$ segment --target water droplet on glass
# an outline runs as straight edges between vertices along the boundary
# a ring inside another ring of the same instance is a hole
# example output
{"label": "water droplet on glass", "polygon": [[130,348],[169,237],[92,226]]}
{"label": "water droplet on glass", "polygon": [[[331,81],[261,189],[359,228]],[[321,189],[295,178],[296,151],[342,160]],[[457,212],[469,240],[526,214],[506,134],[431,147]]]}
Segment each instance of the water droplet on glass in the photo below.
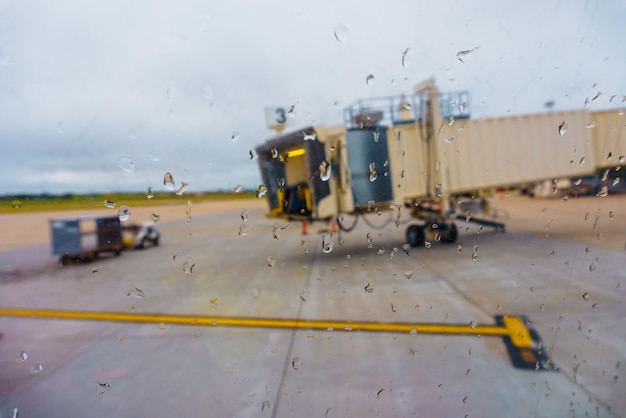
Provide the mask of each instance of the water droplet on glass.
{"label": "water droplet on glass", "polygon": [[128,173],[132,173],[135,171],[135,167],[133,162],[130,158],[125,156],[126,157],[121,157],[118,164],[121,170]]}
{"label": "water droplet on glass", "polygon": [[152,213],[151,216],[151,220],[155,223],[157,223],[160,219],[160,215],[155,213]]}
{"label": "water droplet on glass", "polygon": [[375,84],[375,77],[371,74],[366,77],[366,84],[369,86],[371,86]]}
{"label": "water droplet on glass", "polygon": [[192,258],[188,257],[183,264],[183,266],[182,268],[184,273],[189,275],[193,274],[193,269],[195,266],[195,264]]}
{"label": "water droplet on glass", "polygon": [[574,183],[577,186],[581,184],[582,182],[582,178],[577,179]]}
{"label": "water droplet on glass", "polygon": [[313,129],[309,129],[311,130],[304,131],[302,132],[303,134],[304,141],[315,140],[316,140],[317,134],[317,132]]}
{"label": "water droplet on glass", "polygon": [[22,351],[16,359],[17,362],[23,362],[27,360],[28,358],[28,354],[24,351]]}
{"label": "water droplet on glass", "polygon": [[209,103],[209,107],[212,108],[214,107],[214,92],[212,87],[208,85],[203,88],[202,94],[203,98],[207,100]]}
{"label": "water droplet on glass", "polygon": [[338,42],[342,43],[347,41],[348,37],[349,30],[348,29],[345,25],[341,23],[337,23],[334,29],[334,34],[335,38]]}
{"label": "water droplet on glass", "polygon": [[320,163],[319,167],[320,175],[320,179],[323,181],[327,181],[330,179],[331,175],[331,166],[329,162],[325,160]]}
{"label": "water droplet on glass", "polygon": [[471,217],[471,212],[469,209],[466,213],[465,221],[466,220],[468,222],[470,221]]}
{"label": "water droplet on glass", "polygon": [[585,157],[581,157],[580,162],[579,160],[579,165],[584,165],[585,161]]}
{"label": "water droplet on glass", "polygon": [[403,244],[402,248],[406,255],[408,256],[410,251],[410,244],[406,243],[408,244]]}
{"label": "water droplet on glass", "polygon": [[560,136],[563,136],[567,131],[567,125],[565,121],[564,121],[559,125],[558,130],[558,132]]}
{"label": "water droplet on glass", "polygon": [[276,148],[272,148],[270,152],[271,152],[271,157],[273,158],[277,158],[279,154],[278,150]]}
{"label": "water droplet on glass", "polygon": [[255,194],[257,198],[261,198],[264,197],[267,192],[267,188],[264,184],[260,184],[255,192]]}
{"label": "water droplet on glass", "polygon": [[190,223],[192,219],[191,216],[192,205],[191,201],[188,200],[187,202],[186,209],[187,223]]}
{"label": "water droplet on glass", "polygon": [[233,142],[237,142],[239,140],[240,136],[241,135],[237,132],[233,132],[231,136],[231,141]]}
{"label": "water droplet on glass", "polygon": [[416,328],[412,328],[409,333],[411,334],[409,335],[416,336],[418,334]]}
{"label": "water droplet on glass", "polygon": [[448,138],[444,138],[444,142],[449,143],[451,143],[455,141],[457,139],[454,137],[450,137]]}
{"label": "water droplet on glass", "polygon": [[584,102],[584,107],[585,109],[588,108],[589,102],[589,98],[586,98]]}
{"label": "water droplet on glass", "polygon": [[173,191],[175,188],[175,183],[172,175],[171,172],[167,172],[164,174],[164,178],[163,183],[165,187],[169,190]]}
{"label": "water droplet on glass", "polygon": [[247,236],[249,227],[247,226],[249,225],[241,225],[239,229],[238,235],[241,236]]}
{"label": "water droplet on glass", "polygon": [[364,289],[366,293],[373,293],[375,288],[374,284],[372,280],[368,280],[368,282]]}
{"label": "water droplet on glass", "polygon": [[614,187],[618,185],[620,181],[620,179],[621,178],[617,177],[612,181],[612,186]]}
{"label": "water droplet on glass", "polygon": [[409,60],[408,59],[409,48],[406,48],[402,53],[401,59],[401,63],[403,68],[408,68],[410,64]]}
{"label": "water droplet on glass", "polygon": [[413,271],[406,271],[405,270],[404,275],[406,279],[410,279],[412,277],[413,273]]}
{"label": "water droplet on glass", "polygon": [[596,123],[597,122],[593,121],[587,125],[586,128],[591,129],[596,127]]}
{"label": "water droplet on glass", "polygon": [[269,412],[270,408],[270,404],[267,400],[263,402],[261,408],[262,413],[266,413]]}
{"label": "water droplet on glass", "polygon": [[592,99],[592,101],[594,101],[598,99],[602,94],[602,92],[598,92]]}
{"label": "water droplet on glass", "polygon": [[302,366],[302,361],[300,357],[298,356],[292,358],[292,368],[295,370],[299,370]]}
{"label": "water droplet on glass", "polygon": [[151,187],[148,187],[146,194],[147,199],[152,199],[154,197],[153,192]]}
{"label": "water droplet on glass", "polygon": [[371,162],[369,165],[369,178],[370,182],[374,182],[377,178],[377,173],[375,167],[375,163]]}
{"label": "water droplet on glass", "polygon": [[268,266],[273,268],[275,264],[275,260],[270,256],[268,257],[267,257],[266,261]]}
{"label": "water droplet on glass", "polygon": [[118,214],[119,219],[123,222],[128,220],[129,219],[131,214],[131,210],[128,206],[124,205],[123,205],[119,207]]}
{"label": "water droplet on glass", "polygon": [[432,243],[428,241],[425,241],[424,244],[425,248],[429,249],[430,248],[432,247]]}
{"label": "water droplet on glass", "polygon": [[608,187],[606,186],[602,186],[601,190],[595,195],[599,197],[604,197],[608,196]]}
{"label": "water droplet on glass", "polygon": [[38,364],[34,366],[31,369],[30,373],[33,374],[39,374],[43,372],[44,370],[44,368],[42,364]]}
{"label": "water droplet on glass", "polygon": [[474,48],[466,50],[462,50],[457,52],[456,56],[459,61],[464,62],[463,57],[467,56],[468,55],[472,52],[479,49],[481,47],[474,47]]}
{"label": "water droplet on glass", "polygon": [[242,187],[240,184],[236,184],[233,190],[235,193],[239,193],[241,191]]}
{"label": "water droplet on glass", "polygon": [[333,251],[334,243],[334,235],[335,234],[332,233],[328,234],[323,234],[322,237],[322,251],[325,253],[329,253]]}
{"label": "water droplet on glass", "polygon": [[104,206],[107,208],[111,209],[115,209],[116,207],[116,202],[111,200],[105,200],[104,202]]}
{"label": "water droplet on glass", "polygon": [[626,161],[626,157],[624,155],[620,155],[618,159],[619,163],[622,164]]}
{"label": "water droplet on glass", "polygon": [[478,257],[478,247],[476,244],[473,249],[472,257],[472,261],[476,261]]}
{"label": "water droplet on glass", "polygon": [[582,296],[582,297],[586,302],[589,298],[589,295],[586,291]]}
{"label": "water droplet on glass", "polygon": [[601,182],[602,180],[603,182],[607,180],[609,172],[609,169],[605,169],[601,178]]}
{"label": "water droplet on glass", "polygon": [[247,222],[248,220],[248,211],[243,209],[240,215],[240,216],[243,222]]}
{"label": "water droplet on glass", "polygon": [[143,299],[145,296],[144,292],[140,289],[136,288],[134,284],[132,282],[131,284],[131,288],[127,293],[126,292],[127,296],[131,296],[138,299]]}
{"label": "water droplet on glass", "polygon": [[181,181],[181,183],[177,191],[176,190],[176,195],[182,196],[181,195],[183,194],[184,190],[184,188],[188,186],[190,184],[184,181]]}
{"label": "water droplet on glass", "polygon": [[148,153],[148,157],[149,157],[151,161],[156,162],[160,161],[160,154],[156,152],[150,152],[152,153]]}
{"label": "water droplet on glass", "polygon": [[462,247],[459,243],[459,245],[457,245],[457,253],[459,253],[459,255],[462,251]]}

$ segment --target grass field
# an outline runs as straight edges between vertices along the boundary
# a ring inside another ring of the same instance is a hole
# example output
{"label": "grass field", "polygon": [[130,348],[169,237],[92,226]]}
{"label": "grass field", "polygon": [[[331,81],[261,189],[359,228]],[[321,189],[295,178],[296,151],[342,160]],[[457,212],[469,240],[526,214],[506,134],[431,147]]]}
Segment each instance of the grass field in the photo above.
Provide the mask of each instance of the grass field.
{"label": "grass field", "polygon": [[220,201],[255,199],[254,194],[250,192],[234,193],[221,193],[185,194],[180,196],[175,194],[155,193],[151,199],[147,198],[146,194],[139,193],[131,194],[116,193],[97,195],[84,195],[33,197],[9,197],[0,199],[0,213],[5,214],[31,212],[54,211],[81,209],[103,209],[105,200],[115,202],[116,206],[125,205],[132,207],[138,207],[168,205],[189,201],[193,203]]}

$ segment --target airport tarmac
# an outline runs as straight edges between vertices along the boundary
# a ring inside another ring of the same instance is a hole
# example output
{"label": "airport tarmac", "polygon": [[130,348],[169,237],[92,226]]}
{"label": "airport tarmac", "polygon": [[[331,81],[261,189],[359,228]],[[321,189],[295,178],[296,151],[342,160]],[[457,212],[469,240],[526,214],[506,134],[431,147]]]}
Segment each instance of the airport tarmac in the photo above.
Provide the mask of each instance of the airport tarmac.
{"label": "airport tarmac", "polygon": [[[372,228],[361,219],[353,232],[333,235],[333,250],[326,254],[322,248],[332,237],[316,231],[329,225],[312,225],[303,237],[300,222],[283,223],[265,218],[263,204],[239,202],[236,207],[194,213],[189,223],[184,212],[161,221],[162,246],[62,268],[47,254],[48,243],[34,242],[0,252],[0,308],[164,314],[162,322],[142,324],[115,322],[0,317],[0,417],[10,417],[16,407],[20,417],[157,417],[166,416],[205,417],[358,417],[509,416],[515,417],[626,416],[626,316],[625,197],[537,200],[516,196],[490,198],[490,207],[508,227],[504,234],[458,220],[459,240],[454,245],[432,242],[430,247],[403,249],[407,217],[404,213],[398,228],[389,213],[368,216]],[[438,335],[384,330],[386,324],[495,325],[495,315],[524,316],[541,339],[555,369],[515,369],[503,338],[480,335]],[[170,315],[196,315],[214,318],[263,318],[332,321],[347,325],[320,330],[229,326],[172,325],[167,321]],[[358,322],[382,324],[380,331],[368,332],[350,328]]]}

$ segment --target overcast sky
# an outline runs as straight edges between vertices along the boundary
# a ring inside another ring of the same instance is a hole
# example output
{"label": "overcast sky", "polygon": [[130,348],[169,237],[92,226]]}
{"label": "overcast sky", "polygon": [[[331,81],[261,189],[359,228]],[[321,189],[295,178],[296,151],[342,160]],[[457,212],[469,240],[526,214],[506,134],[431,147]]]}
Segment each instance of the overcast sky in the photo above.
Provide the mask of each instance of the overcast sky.
{"label": "overcast sky", "polygon": [[[583,108],[585,100],[603,92],[589,109],[606,109],[625,105],[626,75],[626,1],[616,1],[364,1],[132,1],[0,0],[0,194],[127,191],[164,190],[163,174],[170,170],[176,182],[187,181],[189,191],[231,189],[238,183],[253,188],[261,182],[256,160],[250,162],[249,151],[275,134],[265,127],[264,107],[296,105],[297,126],[341,124],[343,107],[360,98],[401,94],[427,78],[434,77],[441,91],[470,90],[473,118],[544,111],[545,101],[554,100],[556,109]],[[459,62],[457,52],[477,48]],[[376,78],[371,86],[365,82],[369,73]],[[406,65],[402,66],[402,53],[408,48]]]}

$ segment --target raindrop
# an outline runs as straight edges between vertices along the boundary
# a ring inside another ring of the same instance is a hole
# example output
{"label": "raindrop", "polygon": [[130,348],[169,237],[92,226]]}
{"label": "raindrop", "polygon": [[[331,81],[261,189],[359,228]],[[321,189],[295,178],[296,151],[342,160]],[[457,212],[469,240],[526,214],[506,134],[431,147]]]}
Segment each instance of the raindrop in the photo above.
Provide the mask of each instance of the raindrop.
{"label": "raindrop", "polygon": [[377,178],[377,173],[375,167],[375,163],[371,162],[369,165],[369,178],[370,182],[374,182]]}
{"label": "raindrop", "polygon": [[564,121],[559,125],[558,130],[558,132],[560,136],[563,136],[567,131],[567,125],[565,121]]}
{"label": "raindrop", "polygon": [[411,64],[410,63],[408,59],[409,48],[406,48],[402,53],[401,59],[401,63],[403,68],[409,68],[407,67]]}
{"label": "raindrop", "polygon": [[157,223],[160,219],[160,215],[155,213],[152,213],[151,216],[151,220],[155,223]]}
{"label": "raindrop", "polygon": [[589,102],[589,98],[586,98],[584,102],[584,107],[585,109],[588,108]]}
{"label": "raindrop", "polygon": [[459,255],[462,251],[462,247],[459,243],[457,246],[457,253],[459,253]]}
{"label": "raindrop", "polygon": [[192,219],[191,216],[192,205],[191,201],[188,200],[187,202],[186,209],[187,223],[190,223]]}
{"label": "raindrop", "polygon": [[469,209],[466,213],[466,217],[465,218],[466,222],[469,222],[471,218],[471,212]]}
{"label": "raindrop", "polygon": [[119,219],[123,222],[128,220],[129,219],[131,214],[131,210],[128,206],[124,205],[123,205],[119,207],[118,214]]}
{"label": "raindrop", "polygon": [[468,55],[472,52],[479,49],[479,47],[474,47],[474,48],[467,50],[462,50],[458,52],[457,52],[456,56],[459,61],[464,62],[463,58],[461,57],[464,57]]}
{"label": "raindrop", "polygon": [[368,248],[373,248],[373,236],[371,232],[368,232],[367,235]]}
{"label": "raindrop", "polygon": [[165,187],[169,190],[174,190],[175,188],[175,183],[172,175],[171,172],[167,172],[164,174],[164,178],[163,183]]}
{"label": "raindrop", "polygon": [[132,282],[131,284],[131,288],[126,294],[127,296],[131,296],[138,299],[143,299],[145,296],[144,292],[140,289],[136,288],[134,284]]}
{"label": "raindrop", "polygon": [[410,279],[412,277],[413,273],[413,271],[406,271],[405,270],[404,275],[406,279]]}
{"label": "raindrop", "polygon": [[271,152],[271,156],[273,159],[278,157],[279,153],[277,149],[276,148],[272,148],[270,152]]}
{"label": "raindrop", "polygon": [[620,180],[620,179],[621,178],[617,177],[613,180],[612,185],[613,187],[617,186],[618,183],[619,185]]}
{"label": "raindrop", "polygon": [[160,161],[160,154],[156,152],[150,152],[152,153],[148,153],[148,157],[149,157],[151,161],[156,162]]}
{"label": "raindrop", "polygon": [[626,161],[626,157],[624,155],[620,155],[618,159],[619,163],[622,164]]}
{"label": "raindrop", "polygon": [[319,167],[320,175],[320,179],[323,181],[327,181],[330,179],[331,175],[331,166],[329,162],[325,160],[320,163]]}
{"label": "raindrop", "polygon": [[466,110],[466,106],[467,106],[465,101],[462,102],[461,102],[459,106],[459,111],[460,109],[461,113],[464,113]]}
{"label": "raindrop", "polygon": [[105,383],[101,383],[97,382],[97,383],[99,387],[98,393],[101,394],[102,394],[109,391],[111,388],[110,384],[106,382]]}
{"label": "raindrop", "polygon": [[582,178],[577,179],[574,183],[577,187],[578,186],[582,183]]}
{"label": "raindrop", "polygon": [[591,129],[596,127],[596,122],[594,121],[590,122],[586,127],[586,128]]}
{"label": "raindrop", "polygon": [[249,159],[252,160],[255,158],[255,155],[253,151],[251,150],[249,150]]}
{"label": "raindrop", "polygon": [[104,202],[104,206],[107,208],[111,209],[115,209],[116,207],[116,202],[112,200],[105,200]]}
{"label": "raindrop", "polygon": [[582,296],[582,297],[586,302],[589,298],[589,295],[586,291]]}
{"label": "raindrop", "polygon": [[473,249],[472,257],[472,261],[476,261],[478,257],[478,247],[476,244]]}
{"label": "raindrop", "polygon": [[240,137],[240,134],[237,132],[233,132],[231,136],[231,141],[234,143],[238,141]]}
{"label": "raindrop", "polygon": [[302,240],[301,242],[301,246],[303,249],[305,255],[308,255],[308,248],[307,244],[305,240]]}
{"label": "raindrop", "polygon": [[369,87],[370,86],[374,85],[375,81],[375,77],[371,74],[366,77],[366,83]]}
{"label": "raindrop", "polygon": [[402,248],[406,255],[408,256],[409,254],[410,248],[410,244],[406,243],[408,244],[403,244]]}
{"label": "raindrop", "polygon": [[384,389],[380,389],[377,393],[377,399],[381,399],[383,397],[384,391],[386,389],[382,388]]}
{"label": "raindrop", "polygon": [[343,43],[347,41],[348,39],[348,35],[349,31],[347,27],[343,24],[341,23],[337,23],[334,29],[334,34],[335,38],[338,42]]}
{"label": "raindrop", "polygon": [[241,225],[239,229],[238,235],[241,236],[247,236],[248,232],[248,225]]}
{"label": "raindrop", "polygon": [[27,360],[28,358],[28,354],[24,351],[22,351],[16,359],[17,362],[23,362]]}
{"label": "raindrop", "polygon": [[242,189],[242,186],[240,184],[236,184],[233,190],[235,193],[239,193]]}
{"label": "raindrop", "polygon": [[607,180],[609,172],[609,169],[605,169],[601,178],[601,182],[602,180],[603,182]]}
{"label": "raindrop", "polygon": [[33,374],[39,374],[43,372],[44,370],[43,365],[41,364],[37,364],[37,365],[32,367],[30,373]]}
{"label": "raindrop", "polygon": [[208,85],[203,88],[202,94],[203,98],[209,101],[209,106],[212,108],[214,105],[214,94],[213,90],[211,86]]}
{"label": "raindrop", "polygon": [[608,187],[606,186],[602,186],[601,190],[598,192],[596,196],[600,197],[604,197],[608,196]]}
{"label": "raindrop", "polygon": [[132,160],[128,157],[121,157],[118,164],[121,170],[128,173],[133,173],[135,170],[135,166]]}
{"label": "raindrop", "polygon": [[189,275],[193,274],[193,269],[195,266],[193,259],[188,257],[183,264],[183,266],[182,268],[184,273]]}
{"label": "raindrop", "polygon": [[267,192],[267,188],[264,184],[260,184],[255,192],[255,194],[257,198],[261,198],[264,197]]}
{"label": "raindrop", "polygon": [[374,131],[373,134],[373,136],[374,142],[378,142],[380,134],[378,131]]}
{"label": "raindrop", "polygon": [[374,288],[375,288],[374,284],[372,280],[368,280],[368,282],[364,289],[366,293],[370,293],[370,294],[374,292]]}
{"label": "raindrop", "polygon": [[260,293],[261,293],[260,289],[256,288],[253,288],[253,296],[254,300],[258,300],[260,297]]}
{"label": "raindrop", "polygon": [[247,222],[248,220],[248,211],[243,209],[240,215],[240,216],[243,222]]}
{"label": "raindrop", "polygon": [[444,142],[449,143],[451,143],[455,141],[457,139],[454,137],[450,137],[448,138],[444,138]]}
{"label": "raindrop", "polygon": [[18,418],[18,409],[19,408],[15,407],[12,412],[11,418]]}
{"label": "raindrop", "polygon": [[292,358],[292,368],[295,370],[299,370],[302,366],[302,361],[300,357],[298,356]]}
{"label": "raindrop", "polygon": [[468,403],[468,396],[465,396],[462,401],[465,405],[466,404]]}
{"label": "raindrop", "polygon": [[412,328],[409,333],[410,333],[410,335],[414,336],[418,334],[416,328]]}
{"label": "raindrop", "polygon": [[185,187],[189,185],[189,183],[182,181],[177,191],[176,192],[177,195],[181,196],[183,193]]}
{"label": "raindrop", "polygon": [[317,136],[317,132],[313,129],[309,129],[311,130],[303,131],[304,142],[305,141],[312,140],[316,140]]}
{"label": "raindrop", "polygon": [[329,234],[330,235],[324,234],[322,236],[322,251],[325,253],[329,253],[333,251],[334,243],[333,244],[334,239],[334,235],[333,233]]}
{"label": "raindrop", "polygon": [[270,256],[268,257],[267,257],[266,261],[268,266],[273,268],[275,264],[275,260]]}
{"label": "raindrop", "polygon": [[393,131],[397,143],[398,142],[401,140],[401,135],[402,131],[399,129],[395,129],[395,127]]}
{"label": "raindrop", "polygon": [[424,244],[425,248],[429,249],[429,248],[433,247],[432,246],[431,242],[427,241],[425,241]]}
{"label": "raindrop", "polygon": [[580,162],[579,160],[579,165],[583,165],[585,162],[585,157],[581,157]]}
{"label": "raindrop", "polygon": [[589,270],[590,272],[594,272],[596,269],[596,265],[595,263],[591,263],[589,266]]}
{"label": "raindrop", "polygon": [[266,413],[269,412],[270,408],[270,404],[267,400],[263,402],[261,408],[262,413]]}
{"label": "raindrop", "polygon": [[146,193],[146,197],[149,199],[152,199],[154,196],[152,190],[151,186],[150,188],[149,186]]}
{"label": "raindrop", "polygon": [[602,92],[598,92],[592,99],[592,101],[594,101],[598,99],[602,94]]}

